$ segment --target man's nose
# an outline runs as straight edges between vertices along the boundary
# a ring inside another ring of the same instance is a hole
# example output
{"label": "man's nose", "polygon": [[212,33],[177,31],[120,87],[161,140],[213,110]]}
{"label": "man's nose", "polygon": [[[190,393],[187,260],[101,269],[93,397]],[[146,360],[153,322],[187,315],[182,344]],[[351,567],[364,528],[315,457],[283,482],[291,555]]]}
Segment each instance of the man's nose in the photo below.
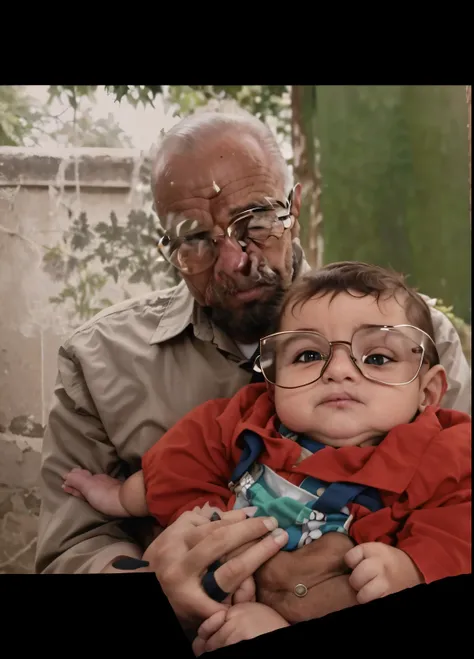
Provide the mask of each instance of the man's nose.
{"label": "man's nose", "polygon": [[236,240],[226,236],[218,240],[217,246],[219,251],[216,263],[216,268],[217,272],[222,271],[227,274],[231,275],[237,272],[246,275],[250,265],[250,261],[249,257]]}
{"label": "man's nose", "polygon": [[322,381],[327,383],[331,381],[339,382],[346,379],[355,380],[360,377],[360,373],[353,361],[350,354],[349,346],[343,345],[334,345],[333,347],[332,356],[323,374]]}

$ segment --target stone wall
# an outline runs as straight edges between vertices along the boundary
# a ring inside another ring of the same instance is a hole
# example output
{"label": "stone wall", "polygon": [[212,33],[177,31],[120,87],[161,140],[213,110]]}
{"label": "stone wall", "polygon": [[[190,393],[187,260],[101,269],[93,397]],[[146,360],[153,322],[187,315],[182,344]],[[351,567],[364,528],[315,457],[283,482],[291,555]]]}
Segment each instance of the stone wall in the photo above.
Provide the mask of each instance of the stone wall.
{"label": "stone wall", "polygon": [[[143,192],[140,188],[143,155],[134,150],[110,149],[60,149],[54,151],[0,147],[0,355],[0,573],[30,572],[33,563],[39,506],[37,480],[43,431],[46,421],[56,374],[57,351],[61,342],[71,330],[65,311],[53,307],[49,302],[50,297],[58,294],[61,286],[53,281],[43,269],[42,262],[45,249],[59,242],[70,221],[68,211],[85,211],[92,225],[107,218],[112,210],[123,221],[131,209],[140,208],[143,202]],[[109,299],[120,299],[120,291],[112,286],[106,292]]]}

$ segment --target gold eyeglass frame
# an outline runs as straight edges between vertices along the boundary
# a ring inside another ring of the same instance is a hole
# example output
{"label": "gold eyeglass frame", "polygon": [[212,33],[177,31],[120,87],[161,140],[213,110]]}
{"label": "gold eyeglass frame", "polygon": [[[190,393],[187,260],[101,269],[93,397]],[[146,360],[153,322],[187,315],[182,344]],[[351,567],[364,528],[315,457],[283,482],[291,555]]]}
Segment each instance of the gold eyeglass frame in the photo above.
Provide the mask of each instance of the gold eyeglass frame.
{"label": "gold eyeglass frame", "polygon": [[[266,197],[267,205],[254,207],[241,212],[233,218],[225,230],[225,234],[210,238],[210,242],[217,246],[218,241],[226,237],[233,239],[233,227],[239,222],[246,219],[256,213],[263,212],[267,212],[273,210],[277,210],[277,217],[282,223],[284,227],[281,236],[273,236],[280,239],[286,231],[293,228],[295,220],[291,213],[291,206],[293,199],[296,184],[288,195],[286,202],[282,202],[274,198]],[[178,270],[184,273],[187,271],[178,267],[165,252],[164,247],[171,239],[166,231],[157,244],[158,249],[165,260]],[[216,249],[213,260],[201,270],[197,270],[190,274],[199,274],[212,267],[218,258],[218,252]],[[247,245],[243,240],[236,240],[242,249],[246,249]],[[285,226],[285,222],[292,217],[292,221]],[[266,240],[268,240],[273,235],[270,234]]]}
{"label": "gold eyeglass frame", "polygon": [[[341,344],[349,347],[349,355],[353,364],[359,372],[365,379],[389,386],[405,386],[412,383],[418,376],[425,361],[426,349],[425,345],[423,341],[417,345],[421,348],[420,361],[416,374],[408,381],[400,383],[395,383],[385,382],[369,376],[362,372],[352,351],[352,344],[355,334],[365,327],[364,326],[354,331],[350,342],[344,341],[328,341],[326,337],[320,333],[315,331],[295,330],[290,330],[278,332],[268,335],[260,339],[260,353],[256,358],[254,362],[253,370],[262,374],[265,379],[268,383],[283,389],[295,389],[310,385],[320,380],[330,363],[334,353],[333,346]],[[265,374],[263,367],[260,364],[262,349],[265,342],[277,336],[290,334],[294,335],[301,334],[307,335],[312,334],[321,337],[329,344],[330,350],[329,356],[319,376],[310,382],[301,385],[291,386],[284,386],[271,381]],[[378,329],[387,331],[402,328],[408,328],[416,330],[422,335],[427,338],[434,348],[435,354],[435,363],[431,365],[434,366],[440,363],[439,356],[436,345],[432,338],[425,332],[418,327],[408,324],[393,325],[395,326],[383,325],[372,325],[364,328],[369,328]],[[368,355],[363,355],[363,359]]]}

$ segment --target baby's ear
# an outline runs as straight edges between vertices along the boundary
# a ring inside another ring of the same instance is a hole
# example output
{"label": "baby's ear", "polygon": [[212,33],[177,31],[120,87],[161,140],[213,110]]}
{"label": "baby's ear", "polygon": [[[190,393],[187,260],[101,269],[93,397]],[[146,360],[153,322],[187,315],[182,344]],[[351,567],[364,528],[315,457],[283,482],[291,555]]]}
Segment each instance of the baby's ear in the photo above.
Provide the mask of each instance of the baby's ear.
{"label": "baby's ear", "polygon": [[448,387],[445,369],[440,365],[436,365],[429,370],[421,379],[420,394],[419,411],[422,412],[429,406],[440,406]]}

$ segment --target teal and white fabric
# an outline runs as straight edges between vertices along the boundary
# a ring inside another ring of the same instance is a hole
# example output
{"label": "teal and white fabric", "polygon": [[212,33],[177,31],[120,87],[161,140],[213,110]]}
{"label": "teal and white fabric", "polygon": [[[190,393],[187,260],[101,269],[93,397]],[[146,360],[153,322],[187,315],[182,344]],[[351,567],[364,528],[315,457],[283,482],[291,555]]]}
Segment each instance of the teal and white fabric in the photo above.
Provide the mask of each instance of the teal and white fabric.
{"label": "teal and white fabric", "polygon": [[[325,492],[327,484],[311,478],[305,478],[300,487],[296,486],[280,476],[267,466],[259,464],[253,457],[258,456],[262,448],[257,446],[259,438],[252,433],[244,433],[244,440],[247,440],[240,464],[234,473],[231,484],[236,496],[234,508],[240,508],[248,506],[257,506],[256,516],[273,516],[278,520],[279,526],[288,532],[289,540],[284,550],[291,551],[301,547],[329,532],[338,532],[347,534],[351,521],[347,505],[343,505],[339,510],[331,511],[318,510],[318,501]],[[321,444],[301,437],[281,425],[280,432],[283,436],[302,444],[302,451],[308,455],[325,447]],[[235,473],[239,474],[239,466],[244,473],[234,481]]]}
{"label": "teal and white fabric", "polygon": [[256,516],[274,516],[278,521],[279,527],[285,529],[289,535],[289,541],[283,550],[292,551],[319,538],[325,533],[334,531],[347,534],[351,520],[347,506],[343,506],[339,513],[332,513],[326,514],[317,510],[317,502],[320,497],[287,481],[265,465],[254,464],[247,473],[243,476],[235,490],[237,496],[234,508],[240,508],[248,506],[257,506]]}

